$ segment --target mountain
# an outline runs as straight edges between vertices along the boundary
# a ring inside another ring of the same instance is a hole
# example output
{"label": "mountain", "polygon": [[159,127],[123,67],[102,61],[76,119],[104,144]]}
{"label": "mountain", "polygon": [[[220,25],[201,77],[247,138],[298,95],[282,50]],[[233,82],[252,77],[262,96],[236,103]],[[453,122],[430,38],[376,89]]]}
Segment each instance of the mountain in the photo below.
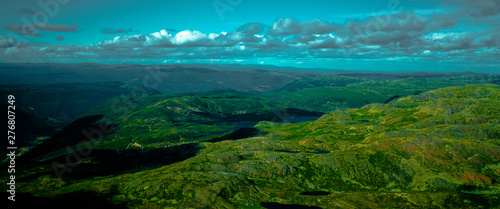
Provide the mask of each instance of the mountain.
{"label": "mountain", "polygon": [[[380,72],[337,71],[339,70],[328,71],[324,69],[307,69],[287,67],[252,65],[221,65],[199,64],[173,65],[154,65],[120,64],[76,63],[57,64],[53,63],[20,63],[16,64],[8,63],[0,63],[0,75],[6,75],[0,77],[0,84],[7,85],[28,85],[37,84],[41,85],[77,83],[100,83],[115,82],[139,85],[154,89],[166,94],[176,94],[211,91],[216,90],[232,90],[255,93],[276,91],[285,85],[296,88],[295,82],[312,84],[316,81],[325,79],[326,83],[316,83],[316,86],[328,83],[325,78],[331,77],[340,79],[338,85],[367,80],[378,80],[401,79],[413,77],[422,79],[454,77],[464,75],[471,75],[488,76],[488,74],[477,74],[469,72],[459,73],[411,72],[398,72],[394,73]],[[311,77],[315,81],[306,81]],[[284,88],[287,91],[292,90]]]}
{"label": "mountain", "polygon": [[[410,95],[417,95],[424,91],[455,85],[462,85],[472,83],[494,83],[500,76],[488,75],[470,75],[441,78],[413,78],[379,81],[370,80],[364,81],[348,77],[326,75],[310,79],[300,79],[282,87],[282,91],[263,94],[225,90],[175,95],[124,95],[110,99],[96,106],[64,129],[30,152],[24,157],[34,158],[60,155],[66,153],[66,145],[76,149],[79,142],[93,140],[83,134],[83,130],[90,130],[97,127],[101,122],[113,127],[113,131],[104,135],[102,140],[95,148],[118,150],[132,148],[155,148],[173,146],[188,143],[222,139],[227,137],[240,138],[244,136],[236,137],[240,132],[232,133],[238,129],[252,127],[260,121],[289,122],[297,122],[315,119],[323,114],[337,110],[345,110],[349,108],[358,108],[371,103],[387,103],[395,99]],[[66,97],[69,106],[76,101]]]}
{"label": "mountain", "polygon": [[267,92],[278,88],[288,82],[296,79],[300,77],[308,77],[317,75],[317,73],[309,73],[301,72],[238,68],[230,70],[225,69],[211,69],[199,67],[193,67],[177,65],[148,65],[126,64],[117,64],[111,65],[92,63],[64,64],[14,64],[0,63],[0,74],[9,75],[9,80],[5,81],[7,85],[34,84],[42,84],[87,83],[94,83],[115,82],[139,85],[155,89],[165,94],[175,94],[229,89],[247,92]]}
{"label": "mountain", "polygon": [[71,83],[43,85],[0,85],[0,97],[5,98],[9,95],[14,95],[16,98],[16,102],[18,109],[29,113],[39,119],[44,120],[58,128],[62,128],[80,116],[88,111],[93,107],[111,98],[123,95],[140,94],[161,94],[157,91],[140,85],[136,85],[121,83],[105,82],[107,83]]}
{"label": "mountain", "polygon": [[[377,103],[365,105],[360,108],[333,111],[314,121],[298,123],[259,122],[254,128],[260,134],[239,139],[208,142],[189,142],[164,148],[137,148],[124,150],[92,149],[77,149],[72,153],[44,161],[25,164],[19,167],[24,173],[18,175],[20,192],[39,197],[50,197],[54,204],[66,197],[73,197],[74,201],[68,205],[82,206],[91,204],[83,197],[97,197],[110,205],[145,208],[218,208],[281,208],[285,207],[310,208],[494,208],[500,205],[498,180],[500,176],[500,86],[491,84],[480,84],[448,87],[394,99],[386,104]],[[145,102],[129,107],[129,114],[119,115],[110,122],[135,120],[161,120],[165,117],[180,118],[194,103],[199,103],[199,110],[203,112],[218,113],[220,107],[228,107],[223,111],[242,111],[235,108],[243,104],[250,104],[257,112],[265,109],[250,100],[226,94],[235,100],[217,99],[220,95],[207,96],[199,101],[173,97],[149,96],[144,100],[165,101],[152,106]],[[154,115],[160,106],[164,107],[160,117]],[[132,137],[147,132],[149,128],[145,131],[128,134]],[[95,116],[99,109],[95,109],[87,114]],[[239,105],[220,105],[226,103],[231,104],[239,99]],[[76,156],[82,159],[78,163],[71,162]],[[200,108],[211,103],[217,105]],[[195,113],[194,109],[186,115]]]}
{"label": "mountain", "polygon": [[380,80],[364,80],[357,78],[334,75],[327,75],[311,78],[298,79],[285,85],[277,91],[277,96],[281,97],[285,101],[289,101],[288,106],[295,108],[313,111],[328,112],[340,109],[353,108],[358,108],[371,103],[383,103],[388,101],[392,98],[418,94],[427,91],[452,86],[471,84],[500,84],[500,75],[490,75],[480,74],[478,75],[463,75],[425,78],[417,77],[411,77],[402,79]]}
{"label": "mountain", "polygon": [[289,108],[279,99],[269,96],[226,90],[197,94],[173,95],[143,95],[121,96],[110,99],[96,106],[40,145],[32,149],[24,158],[36,158],[46,155],[58,156],[67,152],[66,146],[75,147],[82,141],[93,141],[81,132],[87,130],[98,129],[101,123],[114,128],[104,135],[98,146],[92,146],[96,148],[118,150],[133,148],[154,148],[174,146],[189,143],[210,140],[230,134],[235,135],[239,129],[254,125],[263,120],[281,122],[305,119],[310,120],[315,119],[325,113]]}
{"label": "mountain", "polygon": [[[32,114],[19,109],[14,111],[15,119],[15,131],[14,129],[15,137],[15,146],[21,149],[34,146],[40,143],[45,139],[57,132],[55,129],[56,125],[47,121],[41,120]],[[10,129],[6,126],[1,126],[0,131],[3,133],[7,133]],[[0,103],[0,108],[3,110],[7,110],[9,105]],[[8,154],[8,150],[6,149],[0,153],[4,156]],[[6,139],[4,142],[5,147],[11,146]]]}

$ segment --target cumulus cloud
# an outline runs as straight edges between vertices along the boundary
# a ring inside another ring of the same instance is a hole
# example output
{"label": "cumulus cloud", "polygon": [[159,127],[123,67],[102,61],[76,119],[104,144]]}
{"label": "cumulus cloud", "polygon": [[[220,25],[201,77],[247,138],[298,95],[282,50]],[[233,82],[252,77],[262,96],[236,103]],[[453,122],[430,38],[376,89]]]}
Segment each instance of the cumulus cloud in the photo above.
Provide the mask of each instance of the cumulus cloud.
{"label": "cumulus cloud", "polygon": [[[473,31],[455,31],[457,27],[464,23],[464,17],[454,12],[441,12],[426,13],[407,11],[398,11],[393,14],[381,13],[362,19],[352,19],[340,24],[320,20],[300,21],[290,18],[281,18],[269,25],[257,22],[244,24],[232,31],[216,33],[206,33],[196,30],[178,30],[165,29],[154,33],[130,35],[123,29],[106,28],[100,32],[119,35],[94,44],[82,45],[21,45],[10,39],[0,39],[0,50],[10,47],[34,56],[63,57],[71,58],[76,57],[93,59],[97,58],[162,59],[166,57],[170,59],[252,59],[264,57],[294,59],[339,58],[399,60],[406,59],[437,60],[466,60],[473,59],[495,61],[500,53],[500,29],[491,27]],[[480,5],[470,9],[468,18],[492,18],[493,14],[484,6]],[[54,25],[50,27],[36,24],[32,27],[41,31],[47,30],[56,31],[76,31],[78,25]],[[19,32],[26,32],[21,25],[9,24],[3,29]],[[460,0],[462,5],[471,4],[470,0]],[[457,10],[464,11],[462,7],[457,6]],[[34,35],[38,33],[33,32],[25,35]]]}
{"label": "cumulus cloud", "polygon": [[424,48],[428,50],[445,52],[449,51],[469,49],[473,47],[476,43],[475,42],[476,34],[469,32],[459,32],[461,33],[453,32],[447,33],[434,33],[426,36],[422,39],[426,41],[425,42]]}
{"label": "cumulus cloud", "polygon": [[313,41],[308,42],[308,48],[313,49],[323,49],[327,48],[332,49],[336,49],[344,47],[348,45],[346,41],[342,38],[339,37],[332,34],[326,34],[328,35],[323,35],[315,36],[315,40]]}
{"label": "cumulus cloud", "polygon": [[223,32],[219,34],[207,34],[194,30],[195,31],[187,30],[181,31],[175,34],[172,34],[165,30],[144,35],[133,35],[117,36],[112,39],[107,39],[99,43],[100,46],[107,47],[213,47],[232,46],[237,42],[230,41],[229,35]]}
{"label": "cumulus cloud", "polygon": [[262,33],[268,26],[265,25],[260,23],[254,22],[256,23],[251,23],[245,24],[241,26],[236,29],[237,32],[241,32],[245,34],[253,35],[258,33]]}
{"label": "cumulus cloud", "polygon": [[219,40],[221,41],[222,40],[227,38],[226,43],[227,44],[233,45],[239,42],[259,42],[257,34],[264,35],[265,31],[270,27],[266,25],[259,23],[247,23],[237,28],[235,31],[223,36],[220,36]]}
{"label": "cumulus cloud", "polygon": [[187,30],[177,33],[171,40],[171,42],[176,45],[184,45],[199,46],[203,44],[203,43],[207,41],[207,35],[198,31],[194,31]]}

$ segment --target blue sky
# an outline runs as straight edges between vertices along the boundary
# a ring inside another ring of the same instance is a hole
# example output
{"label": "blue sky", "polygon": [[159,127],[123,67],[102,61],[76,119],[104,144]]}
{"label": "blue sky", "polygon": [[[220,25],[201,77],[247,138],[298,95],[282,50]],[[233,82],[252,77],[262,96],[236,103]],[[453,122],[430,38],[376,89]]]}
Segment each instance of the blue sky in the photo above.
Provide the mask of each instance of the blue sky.
{"label": "blue sky", "polygon": [[341,1],[313,0],[309,1],[217,0],[184,1],[178,0],[152,0],[148,1],[126,0],[24,0],[20,1],[2,1],[0,9],[0,62],[59,62],[68,63],[89,62],[112,63],[167,64],[198,63],[218,63],[258,64],[331,69],[385,71],[461,71],[500,72],[500,3],[496,0],[457,0],[453,1],[425,0],[359,0]]}

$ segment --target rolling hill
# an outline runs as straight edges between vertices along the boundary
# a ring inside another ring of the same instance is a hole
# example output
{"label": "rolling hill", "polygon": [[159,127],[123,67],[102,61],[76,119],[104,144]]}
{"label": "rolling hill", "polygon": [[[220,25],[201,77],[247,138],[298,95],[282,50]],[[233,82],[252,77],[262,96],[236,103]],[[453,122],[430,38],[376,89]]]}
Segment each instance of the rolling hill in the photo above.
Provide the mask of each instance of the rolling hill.
{"label": "rolling hill", "polygon": [[[68,155],[24,165],[25,174],[19,176],[19,191],[55,202],[65,197],[98,197],[106,203],[119,207],[153,208],[157,207],[176,208],[222,207],[227,208],[274,208],[285,207],[308,208],[397,208],[493,208],[500,204],[498,197],[500,191],[497,182],[500,177],[500,99],[500,87],[496,85],[467,85],[442,88],[392,100],[385,104],[369,104],[359,108],[333,111],[314,121],[291,124],[287,123],[261,122],[254,127],[261,134],[241,139],[212,142],[195,142],[163,148],[122,150],[94,149],[75,166],[64,162]],[[62,179],[55,177],[53,169],[60,170],[68,167]],[[82,206],[93,204],[76,198],[70,205]],[[174,101],[168,101],[157,105],[173,106]],[[89,151],[77,150],[81,154]],[[143,113],[133,116],[140,118]]]}

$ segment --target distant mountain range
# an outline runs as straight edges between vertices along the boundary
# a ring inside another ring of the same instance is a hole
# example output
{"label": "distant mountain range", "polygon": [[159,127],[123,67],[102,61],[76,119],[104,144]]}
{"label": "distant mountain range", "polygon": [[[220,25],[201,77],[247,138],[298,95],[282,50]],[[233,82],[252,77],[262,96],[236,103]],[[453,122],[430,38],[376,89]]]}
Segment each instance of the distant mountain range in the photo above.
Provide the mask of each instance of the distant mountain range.
{"label": "distant mountain range", "polygon": [[262,65],[220,65],[202,64],[168,65],[106,64],[89,63],[65,64],[46,63],[38,64],[16,64],[2,63],[0,67],[0,85],[39,84],[89,83],[102,82],[116,82],[141,85],[155,89],[166,94],[173,94],[209,91],[213,90],[230,89],[245,92],[266,92],[274,90],[298,78],[308,78],[320,76],[325,74],[340,75],[360,78],[384,80],[389,79],[398,79],[412,77],[424,78],[439,77],[445,77],[461,75],[476,74],[471,72],[453,73],[421,72],[375,72],[349,71],[318,69],[308,69]]}

